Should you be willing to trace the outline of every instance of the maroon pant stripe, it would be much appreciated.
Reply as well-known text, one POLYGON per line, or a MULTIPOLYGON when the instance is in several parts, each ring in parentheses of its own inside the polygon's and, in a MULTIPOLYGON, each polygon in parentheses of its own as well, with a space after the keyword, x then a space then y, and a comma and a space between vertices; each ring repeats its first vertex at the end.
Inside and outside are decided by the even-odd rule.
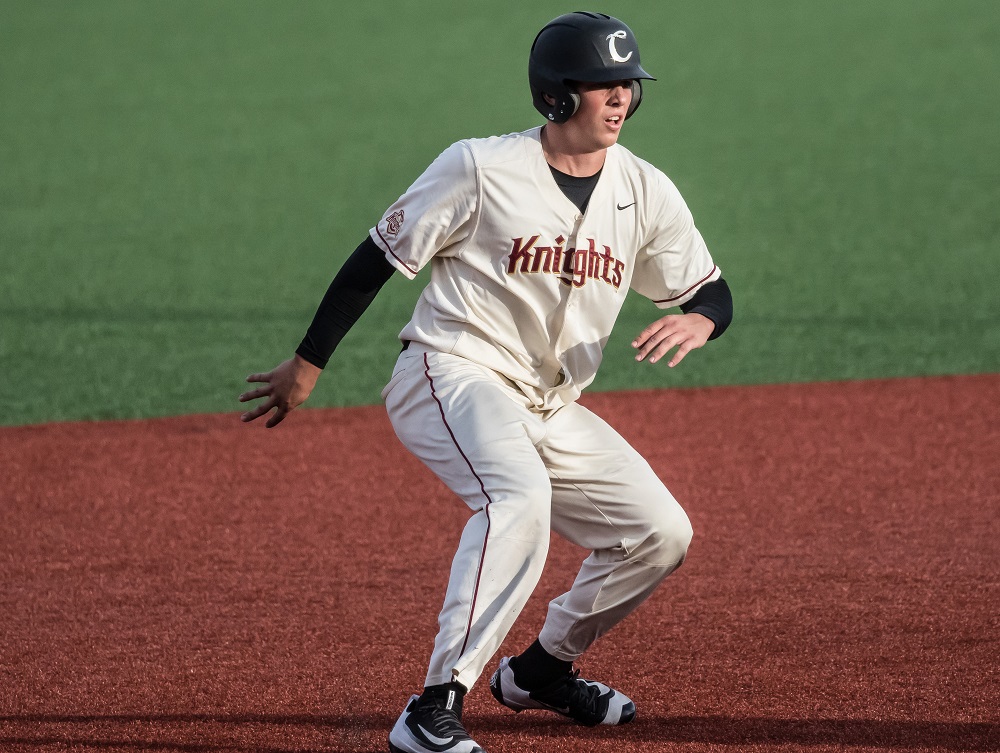
POLYGON ((486 489, 483 481, 462 449, 446 418, 443 406, 436 393, 433 379, 429 372, 429 362, 427 353, 423 353, 425 376, 429 383, 432 396, 437 404, 444 424, 456 448, 478 482, 486 502, 483 509, 487 519, 487 528, 481 553, 466 632, 460 653, 464 654, 471 634, 471 630, 486 553, 491 523, 490 519, 489 508, 493 501, 486 489))

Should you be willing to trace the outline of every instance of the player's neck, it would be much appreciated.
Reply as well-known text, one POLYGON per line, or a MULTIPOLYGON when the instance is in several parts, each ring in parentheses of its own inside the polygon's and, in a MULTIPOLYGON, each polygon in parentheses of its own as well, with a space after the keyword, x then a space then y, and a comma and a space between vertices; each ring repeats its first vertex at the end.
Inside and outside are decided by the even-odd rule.
POLYGON ((584 150, 573 144, 571 140, 565 138, 554 130, 543 126, 540 137, 543 153, 548 164, 557 170, 571 176, 578 177, 587 177, 595 174, 603 168, 608 148, 600 148, 593 150, 584 150))

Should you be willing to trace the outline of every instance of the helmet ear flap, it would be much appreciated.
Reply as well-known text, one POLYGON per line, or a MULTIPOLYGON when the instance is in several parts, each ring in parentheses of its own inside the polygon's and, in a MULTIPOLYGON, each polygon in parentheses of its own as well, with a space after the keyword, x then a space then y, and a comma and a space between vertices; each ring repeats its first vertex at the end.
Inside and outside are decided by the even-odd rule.
POLYGON ((554 123, 564 123, 578 110, 581 102, 579 94, 570 88, 564 87, 561 95, 547 94, 538 89, 533 92, 535 106, 548 120, 554 123))
POLYGON ((628 109, 625 116, 625 120, 631 117, 638 108, 641 103, 643 91, 642 82, 640 79, 634 79, 630 81, 632 93, 632 98, 628 109))

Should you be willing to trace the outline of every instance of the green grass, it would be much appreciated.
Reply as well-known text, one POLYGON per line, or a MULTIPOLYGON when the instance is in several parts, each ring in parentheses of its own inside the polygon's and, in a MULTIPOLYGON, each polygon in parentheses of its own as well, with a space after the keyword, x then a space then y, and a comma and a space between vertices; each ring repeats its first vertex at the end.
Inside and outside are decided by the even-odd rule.
MULTIPOLYGON (((519 130, 538 123, 525 87, 526 52, 536 29, 567 7, 547 1, 497 12, 469 3, 193 2, 0 2, 0 399, 2 424, 234 410, 244 374, 272 366, 293 351, 332 275, 378 217, 441 149, 458 138, 519 130)), ((611 9, 637 31, 646 67, 658 77, 622 142, 666 171, 680 187, 736 295, 736 320, 729 333, 672 370, 632 363, 627 342, 659 312, 643 299, 629 299, 595 389, 753 383, 999 371, 1000 362, 1000 149, 995 131, 1000 119, 1000 5, 989 0, 689 2, 622 2, 611 9)), ((422 286, 394 278, 337 352, 310 405, 374 403, 399 347, 394 341, 422 286)))

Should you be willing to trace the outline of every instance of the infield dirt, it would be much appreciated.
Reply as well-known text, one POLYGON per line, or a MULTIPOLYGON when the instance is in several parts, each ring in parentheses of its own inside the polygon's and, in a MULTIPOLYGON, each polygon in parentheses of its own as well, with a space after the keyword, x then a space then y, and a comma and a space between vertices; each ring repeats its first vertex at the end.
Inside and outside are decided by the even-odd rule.
MULTIPOLYGON (((76 423, 0 429, 2 523, 0 541, 0 751, 378 751, 408 695, 420 687, 450 560, 466 509, 398 444, 380 407, 299 411, 274 431, 240 424, 235 414, 130 422, 76 423)), ((513 714, 497 706, 481 681, 466 700, 466 725, 489 751, 880 751, 1000 750, 997 672, 1000 638, 1000 375, 598 394, 583 401, 621 430, 648 459, 688 511, 696 531, 688 562, 634 615, 596 645, 582 663, 585 674, 618 686, 638 702, 637 722, 620 729, 585 730, 544 715, 513 714)), ((522 649, 542 623, 546 601, 567 588, 584 553, 556 539, 541 584, 503 648, 507 653, 522 649)))

